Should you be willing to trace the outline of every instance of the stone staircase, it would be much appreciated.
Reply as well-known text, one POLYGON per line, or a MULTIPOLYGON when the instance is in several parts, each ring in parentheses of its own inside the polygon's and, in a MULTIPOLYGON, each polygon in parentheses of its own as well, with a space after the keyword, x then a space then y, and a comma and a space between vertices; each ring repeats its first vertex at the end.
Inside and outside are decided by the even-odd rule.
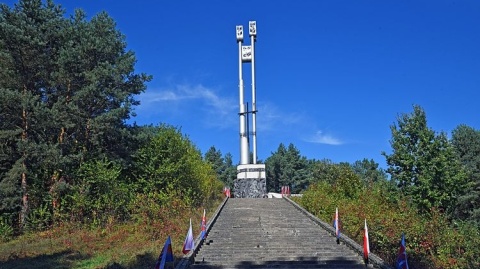
POLYGON ((337 244, 336 238, 329 232, 320 226, 285 199, 277 199, 243 198, 241 199, 229 199, 225 204, 221 212, 210 230, 206 239, 200 247, 197 253, 190 258, 190 268, 200 269, 209 268, 323 268, 349 269, 366 268, 362 257, 350 247, 343 243, 337 244))

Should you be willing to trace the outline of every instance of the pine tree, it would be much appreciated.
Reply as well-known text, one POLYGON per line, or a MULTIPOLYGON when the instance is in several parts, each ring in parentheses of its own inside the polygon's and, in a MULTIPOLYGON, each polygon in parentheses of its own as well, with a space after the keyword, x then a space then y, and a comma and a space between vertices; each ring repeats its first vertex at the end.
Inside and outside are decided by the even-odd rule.
POLYGON ((290 186, 292 193, 296 193, 307 188, 311 179, 310 165, 306 158, 300 154, 300 152, 293 144, 289 144, 287 149, 281 142, 276 152, 273 153, 272 156, 266 159, 267 189, 270 191, 280 192, 281 186, 290 186))
POLYGON ((73 183, 72 177, 83 161, 106 158, 127 161, 134 140, 129 127, 124 123, 131 115, 132 107, 139 103, 133 97, 145 90, 145 83, 152 78, 144 74, 134 74, 135 57, 132 51, 126 51, 125 37, 116 29, 115 22, 104 12, 87 21, 84 11, 76 10, 74 17, 64 18, 65 11, 52 1, 30 0, 20 0, 13 9, 3 4, 0 9, 0 93, 7 98, 1 101, 0 158, 0 185, 7 187, 0 192, 1 214, 17 211, 19 226, 23 227, 30 211, 51 202, 48 207, 55 209, 59 199, 57 187, 60 182, 73 183))

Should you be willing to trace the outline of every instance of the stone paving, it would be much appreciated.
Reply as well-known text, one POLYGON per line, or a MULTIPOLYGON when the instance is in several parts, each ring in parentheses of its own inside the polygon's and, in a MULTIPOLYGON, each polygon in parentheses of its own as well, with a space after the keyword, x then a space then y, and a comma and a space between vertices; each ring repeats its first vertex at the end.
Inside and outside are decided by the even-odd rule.
POLYGON ((243 198, 241 199, 229 199, 209 233, 203 245, 195 256, 194 261, 190 268, 200 269, 209 268, 323 268, 349 269, 366 268, 361 256, 343 243, 337 244, 336 238, 307 217, 286 200, 278 199, 243 198))

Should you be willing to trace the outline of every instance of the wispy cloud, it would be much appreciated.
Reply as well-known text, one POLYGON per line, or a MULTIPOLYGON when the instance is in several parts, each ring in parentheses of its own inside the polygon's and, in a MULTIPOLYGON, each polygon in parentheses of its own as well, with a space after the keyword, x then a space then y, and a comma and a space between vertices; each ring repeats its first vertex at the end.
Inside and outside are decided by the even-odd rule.
POLYGON ((259 107, 258 118, 258 129, 262 131, 276 131, 285 130, 285 128, 291 128, 292 126, 299 125, 306 121, 306 119, 301 113, 289 111, 287 112, 278 108, 276 105, 267 102, 259 107))
POLYGON ((171 102, 189 100, 200 99, 204 99, 210 101, 216 105, 222 104, 220 98, 215 94, 214 90, 203 86, 204 85, 198 84, 200 85, 178 85, 165 89, 158 90, 154 91, 150 90, 141 95, 143 96, 142 101, 147 103, 160 102, 171 102))
POLYGON ((292 136, 301 138, 304 141, 317 144, 338 145, 346 144, 345 142, 331 134, 321 130, 315 131, 313 135, 305 136, 305 133, 310 133, 313 126, 317 125, 316 121, 310 117, 307 113, 297 112, 290 110, 283 110, 271 103, 267 103, 259 109, 259 117, 258 129, 261 131, 280 133, 285 136, 292 136))
MULTIPOLYGON (((186 84, 180 84, 167 88, 158 90, 150 89, 140 96, 141 106, 136 110, 140 115, 160 118, 179 119, 192 118, 195 114, 195 119, 203 123, 205 127, 214 128, 238 128, 238 103, 237 96, 223 96, 218 89, 206 87, 201 84, 194 85, 186 84)), ((286 110, 281 109, 273 103, 268 102, 262 102, 258 108, 257 121, 257 131, 263 133, 282 134, 286 136, 303 136, 302 134, 308 133, 316 123, 307 113, 303 113, 298 111, 286 110)), ((341 145, 345 143, 333 135, 319 130, 312 135, 302 140, 311 143, 333 145, 341 145)))
POLYGON ((234 123, 233 119, 236 112, 235 102, 232 97, 225 97, 220 95, 215 89, 206 87, 200 84, 194 85, 182 84, 159 90, 152 89, 148 90, 140 96, 141 105, 137 111, 144 113, 159 113, 160 110, 162 114, 169 113, 170 117, 177 115, 179 116, 187 114, 198 115, 198 110, 202 111, 202 115, 206 116, 202 119, 200 116, 198 119, 206 121, 206 123, 219 127, 226 127, 234 123), (232 117, 231 121, 228 117, 232 117), (212 121, 212 116, 215 120, 212 121))
POLYGON ((313 135, 306 139, 305 140, 305 141, 313 143, 323 144, 332 145, 340 145, 344 144, 344 142, 330 134, 327 134, 320 130, 313 135))

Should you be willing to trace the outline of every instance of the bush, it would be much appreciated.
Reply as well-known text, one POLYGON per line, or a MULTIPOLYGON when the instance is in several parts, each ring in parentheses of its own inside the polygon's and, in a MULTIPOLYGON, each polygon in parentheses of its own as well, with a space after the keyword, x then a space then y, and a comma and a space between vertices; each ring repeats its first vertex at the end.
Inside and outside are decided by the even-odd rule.
POLYGON ((116 163, 106 160, 98 160, 83 164, 77 172, 76 184, 72 188, 65 201, 62 202, 61 210, 64 218, 68 217, 71 221, 77 221, 98 226, 103 226, 109 224, 114 220, 127 220, 129 216, 128 211, 128 205, 132 194, 128 184, 122 181, 120 177, 121 171, 121 167, 116 163))
POLYGON ((48 229, 52 223, 53 217, 52 211, 49 207, 47 203, 45 203, 36 208, 33 208, 29 214, 28 214, 25 225, 26 225, 26 230, 33 231, 42 231, 48 229))
POLYGON ((1 217, 0 220, 0 239, 2 242, 6 242, 10 240, 13 236, 14 235, 14 231, 12 227, 9 225, 5 219, 6 218, 1 217))
POLYGON ((406 234, 407 252, 411 268, 440 268, 445 269, 480 268, 480 228, 473 223, 464 222, 452 224, 444 213, 432 208, 428 218, 418 213, 415 207, 410 205, 408 197, 402 197, 395 193, 389 192, 378 183, 362 189, 358 197, 349 197, 339 194, 338 185, 334 185, 324 182, 319 182, 309 187, 299 202, 304 208, 326 222, 331 223, 336 207, 338 207, 342 228, 342 232, 359 243, 363 243, 363 223, 366 218, 369 229, 370 248, 372 252, 378 255, 388 263, 394 265, 402 232, 406 234))
POLYGON ((158 195, 171 195, 173 191, 189 205, 193 206, 197 206, 208 201, 216 193, 221 192, 221 184, 215 176, 215 172, 210 165, 203 160, 200 152, 187 137, 183 135, 178 129, 165 125, 159 126, 155 136, 136 152, 135 157, 135 181, 137 192, 144 194, 155 193, 158 195))

